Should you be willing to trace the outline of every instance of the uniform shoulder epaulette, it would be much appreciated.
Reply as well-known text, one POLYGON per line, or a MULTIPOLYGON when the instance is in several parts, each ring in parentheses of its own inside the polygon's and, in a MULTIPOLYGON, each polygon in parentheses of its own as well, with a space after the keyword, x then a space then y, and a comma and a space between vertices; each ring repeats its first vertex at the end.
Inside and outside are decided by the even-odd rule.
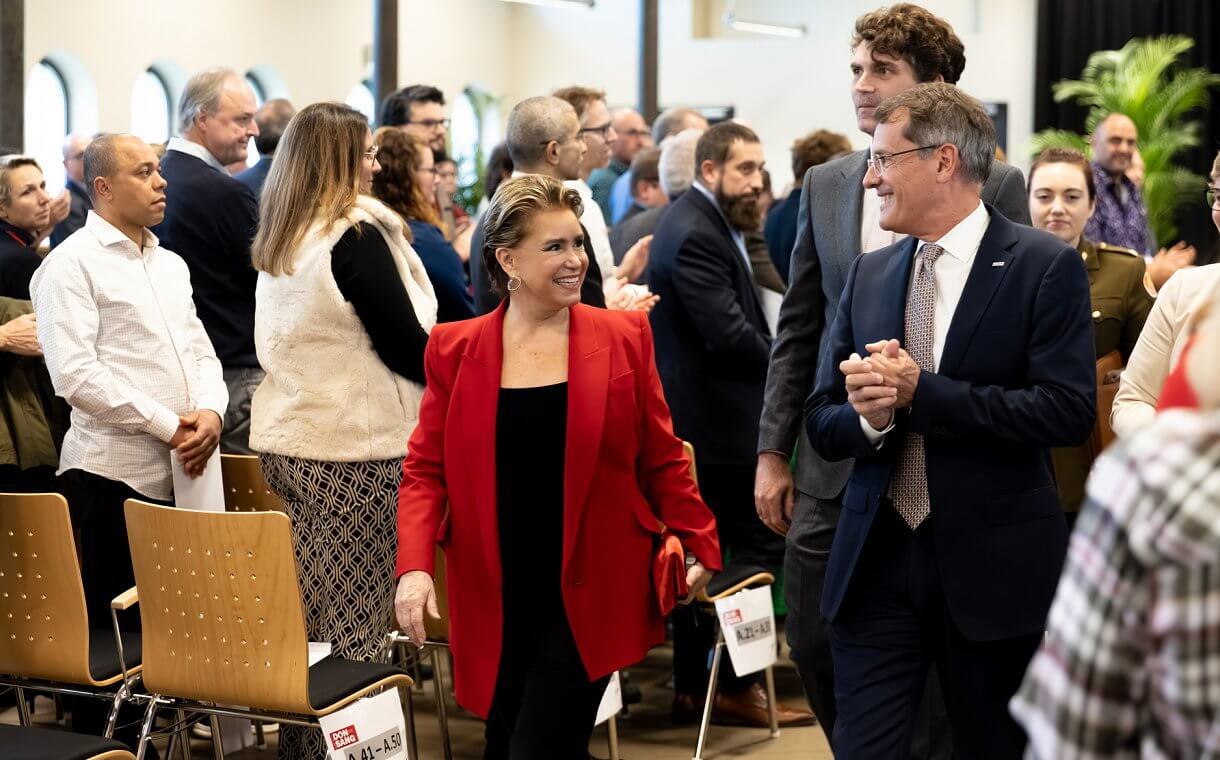
POLYGON ((1112 253, 1119 253, 1141 258, 1143 257, 1139 252, 1133 249, 1125 247, 1108 244, 1109 243, 1100 242, 1095 244, 1098 251, 1104 251, 1112 253))

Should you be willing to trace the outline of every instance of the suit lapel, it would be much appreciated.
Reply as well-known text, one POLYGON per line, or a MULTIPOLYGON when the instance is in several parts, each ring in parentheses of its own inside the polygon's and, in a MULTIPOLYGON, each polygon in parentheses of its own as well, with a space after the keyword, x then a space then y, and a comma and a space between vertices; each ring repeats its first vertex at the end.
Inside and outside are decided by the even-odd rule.
POLYGON ((610 368, 610 351, 608 342, 601 333, 603 329, 589 307, 578 305, 571 308, 569 331, 569 353, 568 402, 565 454, 564 516, 563 535, 563 565, 565 570, 571 558, 599 453, 605 417, 610 368))
POLYGON ((502 332, 504 315, 507 305, 507 299, 488 316, 474 341, 467 344, 457 387, 452 395, 451 408, 461 413, 463 442, 457 448, 478 473, 471 478, 470 484, 489 567, 499 569, 500 563, 497 506, 496 451, 494 428, 497 417, 499 392, 502 370, 502 332), (489 420, 493 433, 488 432, 489 420))
POLYGON ((959 365, 969 343, 996 291, 1009 270, 1013 254, 1011 249, 1018 240, 1012 225, 988 205, 989 222, 949 328, 937 373, 944 375, 953 375, 959 365))
MULTIPOLYGON (((867 342, 883 339, 896 339, 905 346, 905 308, 908 296, 911 271, 915 252, 918 241, 911 236, 896 244, 897 250, 886 264, 882 276, 880 306, 880 333, 874 337, 864 336, 867 342)), ((864 287, 870 287, 865 282, 864 287)))
POLYGON ((743 256, 744 254, 738 246, 726 221, 718 208, 696 188, 692 187, 687 191, 696 207, 717 226, 738 270, 746 279, 748 297, 751 302, 757 327, 769 334, 769 330, 757 291, 753 271, 743 256))
POLYGON ((863 179, 867 171, 868 150, 863 150, 851 155, 849 159, 842 162, 841 173, 844 181, 838 195, 840 200, 833 206, 836 217, 826 228, 836 231, 837 239, 832 240, 832 250, 850 251, 853 255, 836 257, 842 269, 842 279, 846 279, 847 270, 855 256, 862 252, 861 226, 862 218, 863 179))

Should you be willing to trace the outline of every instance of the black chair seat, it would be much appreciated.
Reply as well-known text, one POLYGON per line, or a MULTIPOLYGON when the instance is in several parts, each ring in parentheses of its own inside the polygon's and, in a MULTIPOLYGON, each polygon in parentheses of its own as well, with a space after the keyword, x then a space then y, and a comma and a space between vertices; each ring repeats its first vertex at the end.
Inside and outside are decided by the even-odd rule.
POLYGON ((87 760, 109 751, 128 749, 121 742, 100 737, 71 733, 67 731, 0 724, 0 755, 8 760, 87 760))
MULTIPOLYGON (((122 675, 122 669, 112 630, 98 629, 91 629, 89 633, 89 669, 94 681, 104 681, 122 675)), ((137 632, 122 631, 124 658, 129 669, 141 664, 142 652, 141 634, 137 632)))
POLYGON ((386 678, 397 675, 408 675, 406 671, 391 665, 374 662, 353 661, 334 657, 326 657, 309 668, 308 692, 311 705, 315 710, 322 710, 361 690, 386 678))
POLYGON ((708 584, 706 591, 707 596, 714 598, 727 590, 739 585, 755 575, 764 574, 770 574, 769 570, 759 565, 751 563, 741 563, 729 562, 722 572, 716 574, 708 584))

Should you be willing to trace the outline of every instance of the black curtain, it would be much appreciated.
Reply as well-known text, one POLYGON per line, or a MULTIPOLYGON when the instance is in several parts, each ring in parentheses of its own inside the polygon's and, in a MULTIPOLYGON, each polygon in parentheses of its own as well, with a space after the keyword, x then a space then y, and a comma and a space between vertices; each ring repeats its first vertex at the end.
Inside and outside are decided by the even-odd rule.
MULTIPOLYGON (((1133 38, 1172 34, 1186 35, 1194 39, 1196 44, 1183 61, 1184 65, 1220 72, 1220 3, 1215 0, 1038 0, 1034 129, 1059 128, 1083 132, 1086 109, 1071 103, 1055 103, 1051 86, 1059 80, 1079 78, 1090 54, 1096 50, 1117 49, 1133 38)), ((1200 263, 1218 261, 1217 232, 1204 203, 1201 186, 1198 204, 1183 205, 1177 216, 1179 235, 1198 249, 1200 263)), ((1220 146, 1220 90, 1213 89, 1211 106, 1197 116, 1203 124, 1201 146, 1180 156, 1178 160, 1185 167, 1206 176, 1220 146)), ((1159 241, 1163 246, 1175 241, 1159 241)))

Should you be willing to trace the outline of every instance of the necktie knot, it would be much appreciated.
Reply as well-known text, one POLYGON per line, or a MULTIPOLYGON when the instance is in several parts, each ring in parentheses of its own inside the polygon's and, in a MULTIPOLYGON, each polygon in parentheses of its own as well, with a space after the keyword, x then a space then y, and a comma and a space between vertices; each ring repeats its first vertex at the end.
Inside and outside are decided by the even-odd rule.
POLYGON ((939 258, 946 251, 941 246, 934 244, 925 244, 921 249, 919 254, 923 261, 925 269, 931 269, 939 258))

